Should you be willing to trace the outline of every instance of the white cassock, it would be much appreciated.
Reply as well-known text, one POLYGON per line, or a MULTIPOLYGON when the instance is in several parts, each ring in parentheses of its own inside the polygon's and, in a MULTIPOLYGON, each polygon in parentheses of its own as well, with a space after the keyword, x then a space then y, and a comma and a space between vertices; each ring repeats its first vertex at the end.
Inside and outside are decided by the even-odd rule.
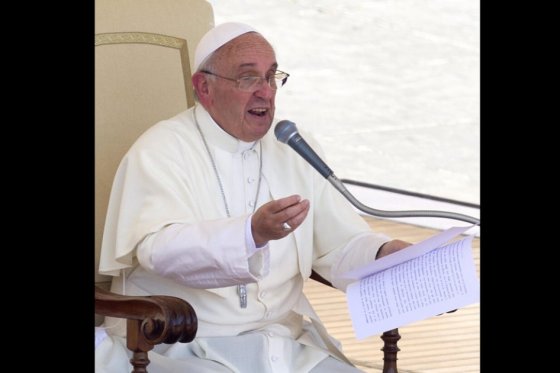
MULTIPOLYGON (((344 360, 333 339, 328 340, 321 324, 302 291, 303 285, 313 269, 343 291, 347 284, 336 275, 374 260, 380 246, 391 238, 373 232, 348 202, 316 171, 288 146, 277 141, 271 129, 259 143, 244 143, 229 135, 216 124, 202 106, 198 105, 152 127, 138 139, 124 157, 115 176, 109 204, 101 252, 99 273, 113 275, 112 291, 134 295, 170 295, 184 299, 192 305, 198 317, 198 332, 194 341, 187 344, 159 345, 149 353, 151 373, 192 371, 201 372, 233 371, 238 372, 308 372, 330 356, 344 360), (296 193, 311 202, 309 214, 299 227, 283 239, 271 241, 263 248, 255 248, 250 235, 249 219, 255 206, 296 193), (193 110, 212 154, 223 189, 223 194, 210 158, 194 121, 193 110), (241 308, 237 288, 238 283, 247 283, 247 308, 241 308), (255 198, 258 182, 260 161, 262 161, 262 178, 257 202, 255 198), (226 203, 232 217, 227 218, 226 203)), ((108 317, 103 325, 108 335, 96 348, 96 372, 129 372, 131 368, 124 341, 125 321, 108 317)), ((321 155, 320 148, 307 133, 305 139, 321 155)))

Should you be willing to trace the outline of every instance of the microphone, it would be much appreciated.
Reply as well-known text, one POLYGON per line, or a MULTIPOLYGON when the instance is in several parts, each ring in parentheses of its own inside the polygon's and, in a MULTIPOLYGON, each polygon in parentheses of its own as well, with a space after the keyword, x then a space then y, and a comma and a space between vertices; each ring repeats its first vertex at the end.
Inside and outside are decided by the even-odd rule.
POLYGON ((333 172, 308 144, 301 136, 297 130, 296 125, 292 122, 287 120, 278 121, 274 131, 276 136, 279 141, 287 144, 291 147, 320 173, 323 177, 327 178, 333 174, 333 172))
POLYGON ((297 130, 296 126, 293 122, 286 120, 281 120, 276 125, 274 131, 277 140, 290 146, 324 177, 357 208, 362 211, 374 216, 394 218, 407 217, 437 217, 453 219, 468 222, 473 224, 480 225, 480 220, 476 218, 466 215, 457 213, 442 211, 423 210, 413 211, 387 211, 374 209, 364 205, 355 198, 347 189, 334 173, 301 136, 297 130))

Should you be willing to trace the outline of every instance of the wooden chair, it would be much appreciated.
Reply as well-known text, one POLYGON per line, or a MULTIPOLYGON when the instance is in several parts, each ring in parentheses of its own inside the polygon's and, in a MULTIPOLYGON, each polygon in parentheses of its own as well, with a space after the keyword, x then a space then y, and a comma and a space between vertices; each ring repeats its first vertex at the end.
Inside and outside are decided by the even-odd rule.
MULTIPOLYGON (((127 319, 127 348, 133 352, 132 362, 133 372, 146 372, 149 363, 148 352, 158 343, 191 342, 197 333, 197 314, 187 301, 169 296, 125 296, 110 291, 111 278, 97 273, 103 229, 110 190, 119 161, 138 136, 157 121, 170 117, 195 104, 190 78, 195 46, 200 38, 213 25, 213 14, 211 6, 204 0, 96 0, 95 69, 95 242, 96 252, 95 305, 96 325, 100 324, 104 316, 127 319)), ((396 363, 397 343, 400 337, 396 329, 384 334, 384 373, 397 373, 396 363)), ((328 282, 313 272, 311 278, 330 286, 328 282)))

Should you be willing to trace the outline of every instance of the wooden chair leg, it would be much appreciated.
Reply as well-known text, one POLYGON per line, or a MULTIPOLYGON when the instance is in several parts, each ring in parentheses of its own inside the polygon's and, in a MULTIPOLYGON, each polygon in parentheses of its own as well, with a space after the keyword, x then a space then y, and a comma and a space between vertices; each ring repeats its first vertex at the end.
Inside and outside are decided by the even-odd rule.
POLYGON ((383 369, 382 373, 398 373, 397 364, 397 353, 401 349, 397 347, 397 343, 401 337, 399 333, 397 328, 384 332, 381 338, 384 342, 384 347, 380 350, 382 350, 384 354, 383 361, 384 359, 383 369))
POLYGON ((148 373, 147 369, 146 368, 150 361, 148 358, 148 356, 147 352, 139 351, 134 351, 133 356, 130 360, 131 364, 133 365, 133 369, 131 373, 148 373))
POLYGON ((127 319, 127 348, 133 352, 133 356, 130 361, 133 367, 132 373, 148 373, 147 368, 150 362, 148 355, 148 351, 152 350, 154 346, 146 341, 141 331, 142 320, 137 320, 127 319))

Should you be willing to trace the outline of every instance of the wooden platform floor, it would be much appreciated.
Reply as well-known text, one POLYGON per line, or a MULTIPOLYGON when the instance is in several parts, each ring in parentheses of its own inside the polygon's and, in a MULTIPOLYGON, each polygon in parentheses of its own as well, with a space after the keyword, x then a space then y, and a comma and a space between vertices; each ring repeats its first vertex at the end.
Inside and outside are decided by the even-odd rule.
MULTIPOLYGON (((399 373, 480 373, 480 342, 479 338, 480 326, 479 303, 459 309, 455 312, 434 317, 399 328, 401 339, 398 344, 401 350, 398 355, 398 365, 399 373)), ((355 339, 347 307, 345 295, 341 292, 327 287, 314 281, 307 281, 304 290, 329 332, 342 343, 344 352, 358 367, 368 373, 381 372, 382 366, 382 353, 380 349, 384 343, 377 335, 361 340, 355 339)), ((435 234, 437 230, 387 220, 365 217, 374 230, 384 233, 392 237, 415 243, 435 234)), ((480 238, 474 238, 473 243, 473 254, 478 274, 480 279, 480 238)))

